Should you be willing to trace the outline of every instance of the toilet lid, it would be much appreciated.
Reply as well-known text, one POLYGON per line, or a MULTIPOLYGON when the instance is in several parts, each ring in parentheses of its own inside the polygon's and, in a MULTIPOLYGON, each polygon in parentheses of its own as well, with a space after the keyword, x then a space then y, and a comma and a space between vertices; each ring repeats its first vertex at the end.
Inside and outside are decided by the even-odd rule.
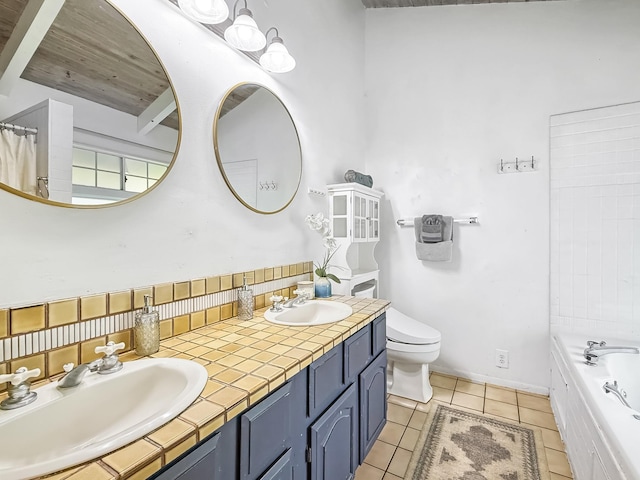
POLYGON ((425 324, 405 315, 393 308, 389 308, 386 312, 386 334, 387 338, 397 342, 416 344, 431 344, 441 342, 441 333, 437 330, 425 324))

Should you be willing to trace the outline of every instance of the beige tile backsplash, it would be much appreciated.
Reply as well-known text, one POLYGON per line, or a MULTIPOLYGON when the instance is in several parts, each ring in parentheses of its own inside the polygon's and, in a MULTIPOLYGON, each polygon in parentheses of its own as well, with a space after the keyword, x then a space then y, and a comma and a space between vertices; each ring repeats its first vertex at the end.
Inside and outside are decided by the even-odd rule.
POLYGON ((243 274, 254 292, 255 308, 261 308, 269 304, 269 297, 275 293, 291 296, 297 281, 309 279, 313 262, 300 263, 183 281, 51 301, 31 306, 0 309, 0 372, 13 371, 20 366, 41 369, 43 378, 61 373, 63 363, 87 362, 99 357, 94 352, 95 346, 104 345, 106 341, 125 342, 125 351, 134 349, 133 328, 135 313, 144 305, 144 295, 150 295, 152 305, 159 311, 161 320, 161 338, 164 339, 230 318, 237 314, 237 287, 242 284, 243 274))

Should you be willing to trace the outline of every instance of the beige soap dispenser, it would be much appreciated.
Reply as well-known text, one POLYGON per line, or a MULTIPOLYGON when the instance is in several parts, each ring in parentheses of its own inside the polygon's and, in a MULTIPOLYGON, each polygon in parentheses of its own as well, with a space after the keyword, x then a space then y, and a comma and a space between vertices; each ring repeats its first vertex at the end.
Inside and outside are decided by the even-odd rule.
POLYGON ((144 295, 144 306, 142 310, 136 313, 134 329, 135 351, 137 355, 144 356, 158 352, 160 339, 160 331, 159 314, 157 310, 152 310, 149 303, 150 295, 144 295))

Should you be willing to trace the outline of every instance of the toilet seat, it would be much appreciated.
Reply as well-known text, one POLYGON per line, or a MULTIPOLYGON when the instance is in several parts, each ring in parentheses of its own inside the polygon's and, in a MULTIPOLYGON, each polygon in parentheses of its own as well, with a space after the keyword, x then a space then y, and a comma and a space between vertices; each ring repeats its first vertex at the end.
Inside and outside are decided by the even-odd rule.
POLYGON ((394 342, 397 348, 406 351, 400 344, 417 345, 430 345, 439 344, 441 340, 441 333, 435 329, 406 315, 391 307, 386 310, 386 334, 387 340, 394 342))
POLYGON ((430 353, 434 352, 439 351, 440 347, 440 342, 433 343, 429 344, 416 344, 401 342, 397 342, 387 337, 386 346, 388 351, 402 352, 409 353, 430 353))

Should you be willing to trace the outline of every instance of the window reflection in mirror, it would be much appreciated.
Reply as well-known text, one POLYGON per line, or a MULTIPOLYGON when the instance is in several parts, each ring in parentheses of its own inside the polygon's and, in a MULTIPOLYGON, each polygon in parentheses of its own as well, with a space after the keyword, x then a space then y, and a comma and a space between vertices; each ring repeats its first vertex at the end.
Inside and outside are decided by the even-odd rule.
POLYGON ((232 192, 240 202, 255 212, 269 214, 281 211, 291 203, 298 189, 302 172, 301 149, 295 125, 286 107, 274 93, 265 87, 259 85, 246 83, 235 86, 227 93, 219 106, 214 127, 214 143, 217 161, 226 182, 232 192))
POLYGON ((154 51, 129 20, 106 0, 53 0, 37 11, 25 0, 0 0, 0 65, 11 64, 0 77, 0 165, 0 187, 22 196, 50 203, 69 205, 101 205, 130 200, 150 189, 166 175, 172 164, 180 139, 178 106, 169 80, 154 51), (42 39, 32 39, 29 24, 48 31, 42 39), (29 52, 28 43, 37 46, 29 52))

